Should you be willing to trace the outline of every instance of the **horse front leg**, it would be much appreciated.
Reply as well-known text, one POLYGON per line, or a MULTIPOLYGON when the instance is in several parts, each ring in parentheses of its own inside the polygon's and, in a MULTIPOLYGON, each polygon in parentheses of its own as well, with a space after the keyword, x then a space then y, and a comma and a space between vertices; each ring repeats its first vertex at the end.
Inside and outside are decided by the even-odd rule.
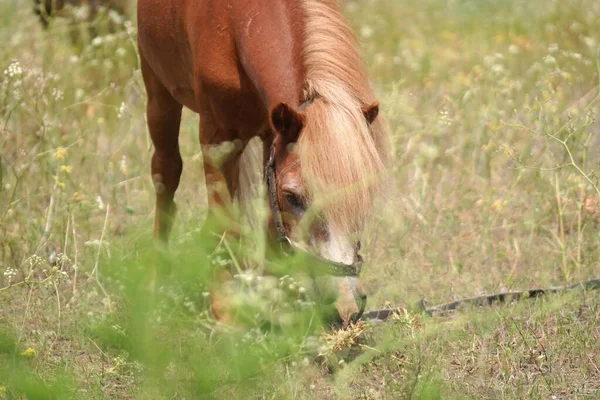
POLYGON ((231 139, 236 135, 232 132, 212 129, 202 126, 201 133, 212 132, 208 136, 214 141, 218 141, 218 144, 210 143, 201 135, 204 173, 208 200, 208 209, 206 229, 220 235, 226 232, 234 236, 239 236, 240 231, 239 220, 234 209, 234 200, 238 193, 240 174, 240 160, 244 145, 240 140, 231 139))
POLYGON ((179 184, 182 171, 183 164, 179 149, 178 140, 182 109, 182 105, 175 100, 158 79, 141 56, 142 61, 141 66, 148 97, 147 110, 147 120, 149 131, 154 147, 154 152, 151 163, 151 169, 156 195, 156 209, 154 231, 154 237, 159 240, 162 244, 166 244, 171 230, 176 209, 174 201, 174 196, 179 184))
MULTIPOLYGON (((210 246, 219 242, 221 236, 227 234, 229 238, 240 238, 240 225, 234 209, 234 199, 238 193, 240 174, 240 159, 244 147, 240 141, 235 139, 235 132, 222 131, 204 123, 200 128, 204 170, 208 202, 208 215, 203 229, 204 233, 203 237, 209 240, 205 243, 210 246)), ((231 323, 233 319, 229 303, 229 295, 226 286, 232 279, 232 268, 217 268, 214 272, 210 290, 211 294, 210 308, 213 316, 218 320, 225 323, 231 323)))

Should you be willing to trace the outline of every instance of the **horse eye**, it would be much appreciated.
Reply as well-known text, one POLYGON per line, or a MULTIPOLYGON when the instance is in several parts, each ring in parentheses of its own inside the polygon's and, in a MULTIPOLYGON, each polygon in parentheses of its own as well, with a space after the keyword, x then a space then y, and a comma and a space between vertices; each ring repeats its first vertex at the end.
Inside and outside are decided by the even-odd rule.
POLYGON ((302 199, 298 196, 292 193, 286 193, 285 196, 286 202, 291 206, 298 209, 302 209, 304 208, 302 199))

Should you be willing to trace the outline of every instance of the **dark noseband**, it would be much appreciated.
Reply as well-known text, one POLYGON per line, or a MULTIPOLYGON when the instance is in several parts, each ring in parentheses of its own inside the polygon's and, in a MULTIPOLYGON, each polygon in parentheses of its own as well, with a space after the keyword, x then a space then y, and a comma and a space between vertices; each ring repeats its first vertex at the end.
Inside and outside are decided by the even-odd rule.
MULTIPOLYGON (((294 245, 286 232, 278 202, 276 180, 275 153, 274 146, 272 146, 269 159, 265 171, 265 177, 268 193, 269 205, 277 234, 277 239, 282 253, 286 254, 299 253, 304 255, 306 260, 308 269, 312 272, 320 271, 322 275, 347 276, 355 277, 359 275, 361 270, 363 261, 359 254, 356 263, 350 264, 338 263, 301 249, 294 245)), ((298 110, 304 109, 311 102, 307 101, 298 110)))

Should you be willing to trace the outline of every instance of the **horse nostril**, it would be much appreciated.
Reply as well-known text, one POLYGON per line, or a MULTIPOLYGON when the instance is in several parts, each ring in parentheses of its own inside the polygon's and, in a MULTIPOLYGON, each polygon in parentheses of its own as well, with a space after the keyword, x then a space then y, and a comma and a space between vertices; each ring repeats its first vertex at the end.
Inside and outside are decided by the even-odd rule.
POLYGON ((362 242, 358 241, 355 246, 357 254, 361 249, 361 243, 362 242))

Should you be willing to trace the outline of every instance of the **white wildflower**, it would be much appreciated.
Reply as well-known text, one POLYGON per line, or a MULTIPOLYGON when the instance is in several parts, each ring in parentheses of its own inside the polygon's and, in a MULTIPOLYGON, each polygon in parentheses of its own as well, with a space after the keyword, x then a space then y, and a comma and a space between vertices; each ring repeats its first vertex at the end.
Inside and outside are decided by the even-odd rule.
POLYGON ((13 60, 11 63, 4 72, 4 76, 10 78, 19 77, 23 75, 23 69, 19 62, 17 60, 13 60))
POLYGON ((123 155, 119 164, 120 169, 122 173, 126 175, 128 171, 128 161, 126 156, 124 155, 123 155))
POLYGON ((62 90, 55 88, 53 88, 52 91, 52 97, 53 97, 55 101, 59 101, 63 100, 64 96, 64 94, 62 90))
POLYGON ((126 111, 126 105, 123 101, 118 109, 118 113, 117 115, 120 120, 124 115, 126 111))
POLYGON ((99 194, 97 197, 96 195, 96 200, 98 207, 100 210, 104 210, 105 208, 105 202, 104 204, 103 200, 99 194))
POLYGON ((449 115, 449 112, 445 110, 441 110, 440 113, 440 117, 439 121, 440 125, 443 125, 448 126, 452 124, 452 121, 449 115))
POLYGON ((108 11, 108 17, 116 24, 122 24, 124 20, 123 16, 116 11, 112 9, 108 11))
POLYGON ((77 22, 83 22, 90 18, 91 12, 90 7, 86 5, 85 5, 74 8, 73 16, 77 22))
POLYGON ((3 275, 8 278, 9 281, 13 281, 12 280, 17 273, 17 270, 9 267, 4 271, 3 275))
POLYGON ((585 36, 582 39, 583 41, 589 48, 594 49, 596 46, 596 41, 594 38, 585 36))
POLYGON ((131 35, 135 33, 135 29, 134 25, 131 21, 127 20, 129 21, 125 21, 124 23, 125 29, 126 27, 127 34, 131 35))
POLYGON ((81 88, 77 88, 75 91, 75 96, 76 100, 80 100, 83 99, 84 95, 85 95, 85 91, 82 89, 81 88))
POLYGON ((43 258, 35 254, 27 258, 26 263, 28 263, 30 267, 30 269, 34 269, 39 266, 46 265, 47 261, 43 258))
POLYGON ((374 31, 370 26, 366 25, 364 25, 360 30, 360 34, 363 38, 367 39, 373 36, 374 31))
POLYGON ((493 64, 491 68, 492 72, 496 73, 497 74, 502 74, 505 70, 504 66, 501 64, 493 64))

